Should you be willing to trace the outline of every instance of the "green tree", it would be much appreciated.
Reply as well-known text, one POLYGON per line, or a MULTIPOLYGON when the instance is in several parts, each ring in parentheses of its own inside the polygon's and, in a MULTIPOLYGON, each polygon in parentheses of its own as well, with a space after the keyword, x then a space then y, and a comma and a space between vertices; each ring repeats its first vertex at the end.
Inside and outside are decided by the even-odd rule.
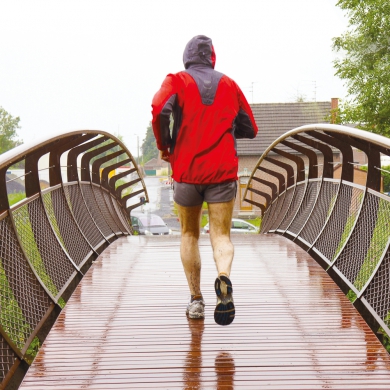
POLYGON ((383 179, 383 189, 385 193, 390 192, 390 166, 384 166, 382 167, 383 171, 381 172, 383 179))
MULTIPOLYGON (((382 171, 381 170, 381 175, 383 179, 383 192, 388 193, 390 192, 390 167, 388 164, 387 166, 383 166, 381 167, 382 171)), ((362 166, 361 168, 362 170, 367 171, 368 169, 368 167, 366 166, 362 166)))
POLYGON ((17 139, 17 134, 16 130, 20 128, 19 124, 20 118, 18 117, 12 117, 5 109, 0 106, 0 154, 1 154, 23 143, 22 141, 17 139))
POLYGON ((153 158, 157 158, 159 153, 157 147, 156 142, 152 128, 151 122, 149 122, 149 124, 147 128, 146 135, 141 146, 143 158, 144 163, 148 161, 153 158))
POLYGON ((307 102, 306 95, 305 95, 301 93, 297 92, 296 96, 294 98, 294 102, 299 103, 307 102))
POLYGON ((348 93, 348 98, 340 104, 339 117, 339 123, 355 123, 361 128, 369 131, 389 136, 390 132, 390 6, 389 0, 339 0, 337 6, 346 11, 349 18, 349 28, 344 34, 333 39, 333 49, 342 56, 334 61, 336 73, 345 83, 348 93))

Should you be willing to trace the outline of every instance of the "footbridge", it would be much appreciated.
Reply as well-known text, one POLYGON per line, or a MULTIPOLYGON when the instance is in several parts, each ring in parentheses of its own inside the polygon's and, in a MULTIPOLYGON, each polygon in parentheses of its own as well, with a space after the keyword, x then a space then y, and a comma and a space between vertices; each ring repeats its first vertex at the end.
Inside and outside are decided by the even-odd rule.
POLYGON ((248 182, 245 199, 261 210, 263 217, 260 235, 232 235, 235 248, 235 258, 232 273, 236 311, 236 320, 228 327, 217 326, 213 321, 215 268, 207 235, 200 238, 202 262, 202 289, 206 303, 205 321, 189 321, 184 314, 188 293, 180 261, 180 236, 139 236, 134 234, 129 217, 132 210, 140 206, 142 195, 148 202, 148 193, 135 161, 123 143, 108 133, 90 130, 69 132, 16 148, 0 156, 0 382, 3 389, 143 389, 390 389, 390 356, 386 349, 390 335, 390 263, 389 242, 390 198, 382 193, 381 157, 390 155, 390 143, 387 138, 342 126, 321 124, 301 127, 290 131, 274 142, 260 158, 248 182), (357 183, 355 149, 363 152, 367 161, 365 183, 357 183), (23 195, 13 193, 13 184, 22 182, 23 195), (20 175, 13 177, 8 174, 10 168, 19 169, 20 175))

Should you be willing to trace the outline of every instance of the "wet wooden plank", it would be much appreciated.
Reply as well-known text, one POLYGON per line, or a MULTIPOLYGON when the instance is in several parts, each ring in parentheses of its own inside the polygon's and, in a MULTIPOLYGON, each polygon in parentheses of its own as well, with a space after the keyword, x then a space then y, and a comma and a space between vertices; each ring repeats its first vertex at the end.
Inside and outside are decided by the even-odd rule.
POLYGON ((390 359, 388 354, 343 294, 323 270, 301 249, 283 237, 271 235, 233 236, 235 247, 235 258, 231 278, 233 282, 236 311, 235 321, 228 328, 215 325, 213 318, 215 298, 213 285, 216 273, 208 237, 202 237, 200 244, 202 260, 202 289, 206 304, 206 319, 202 321, 189 321, 185 315, 185 309, 189 296, 179 257, 179 237, 128 237, 118 240, 101 255, 84 278, 53 328, 21 385, 21 389, 47 390, 100 389, 288 389, 388 389, 390 381, 390 359))

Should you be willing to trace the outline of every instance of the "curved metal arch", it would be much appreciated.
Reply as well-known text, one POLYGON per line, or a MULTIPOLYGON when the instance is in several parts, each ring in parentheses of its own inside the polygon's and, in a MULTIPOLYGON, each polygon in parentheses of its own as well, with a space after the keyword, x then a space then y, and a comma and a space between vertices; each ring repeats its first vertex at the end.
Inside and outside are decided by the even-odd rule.
POLYGON ((57 147, 50 151, 49 162, 49 166, 54 168, 49 170, 49 176, 50 186, 54 186, 63 182, 61 171, 61 167, 60 162, 62 154, 71 149, 95 137, 95 135, 91 134, 80 134, 69 142, 63 143, 61 142, 57 147))
MULTIPOLYGON (((321 179, 313 169, 305 185, 313 187, 321 181, 320 188, 316 191, 305 191, 293 208, 290 204, 281 216, 279 207, 271 207, 262 200, 262 210, 266 209, 261 233, 276 232, 280 229, 280 221, 289 214, 287 230, 279 231, 309 252, 328 273, 346 294, 355 295, 353 303, 375 333, 380 327, 390 338, 390 328, 386 322, 390 305, 388 294, 384 294, 383 290, 388 291, 389 280, 388 271, 390 264, 390 241, 386 239, 390 234, 390 226, 388 222, 390 214, 390 197, 380 193, 380 154, 390 155, 390 140, 379 135, 343 126, 321 124, 304 126, 291 130, 273 142, 261 156, 248 182, 247 191, 253 180, 258 182, 262 180, 258 173, 265 172, 269 175, 269 164, 264 170, 262 163, 269 160, 269 153, 278 149, 280 143, 298 150, 297 144, 291 143, 289 137, 322 153, 324 157, 324 167, 321 179), (363 150, 368 159, 368 171, 365 185, 354 183, 353 147, 363 150), (341 154, 343 167, 341 179, 333 179, 333 152, 341 154), (314 229, 315 234, 308 243, 301 234, 305 226, 314 229), (274 230, 274 224, 279 224, 279 228, 274 230), (331 251, 335 256, 328 257, 331 251)), ((277 204, 283 193, 271 204, 277 204)), ((314 165, 314 159, 309 158, 309 164, 314 165)), ((258 205, 256 197, 252 203, 258 205)), ((290 158, 292 167, 295 161, 290 158)), ((299 176, 294 183, 298 184, 299 176)), ((289 188, 297 189, 297 185, 289 188)), ((258 190, 258 195, 264 195, 258 190)))
POLYGON ((368 159, 368 164, 367 181, 366 186, 376 191, 380 191, 381 172, 376 168, 380 166, 380 152, 378 148, 374 145, 370 143, 360 141, 354 137, 347 135, 337 133, 332 136, 341 140, 345 143, 348 143, 353 146, 363 151, 366 155, 368 159))
MULTIPOLYGON (((99 173, 94 170, 90 171, 90 162, 92 159, 100 154, 108 151, 114 147, 119 146, 115 141, 111 143, 106 145, 105 145, 93 150, 84 153, 81 159, 81 181, 90 181, 97 184, 100 184, 99 173), (94 180, 94 174, 98 178, 94 180)), ((96 165, 95 168, 96 171, 96 165)))
POLYGON ((248 190, 265 198, 267 203, 267 205, 271 203, 272 199, 271 195, 262 191, 258 190, 254 188, 249 188, 248 190))
POLYGON ((5 153, 0 156, 0 223, 5 218, 9 219, 5 236, 0 241, 0 252, 7 255, 8 266, 4 274, 8 281, 8 287, 18 298, 18 302, 23 303, 20 309, 24 310, 25 295, 33 295, 37 306, 44 308, 35 314, 34 324, 28 332, 21 348, 15 347, 13 335, 0 322, 0 337, 10 351, 15 354, 15 364, 6 372, 2 372, 0 387, 10 380, 14 383, 19 383, 30 363, 25 360, 25 354, 33 338, 38 337, 42 343, 59 314, 63 304, 70 296, 85 272, 99 253, 119 236, 132 233, 127 212, 140 204, 133 205, 127 210, 120 191, 115 191, 115 183, 120 178, 131 173, 137 173, 142 185, 141 192, 148 196, 145 186, 131 153, 119 139, 106 132, 91 130, 78 130, 59 133, 50 138, 19 146, 5 153), (88 188, 90 193, 96 185, 90 179, 90 159, 107 149, 109 156, 98 159, 93 164, 93 173, 99 178, 101 164, 117 155, 126 154, 126 163, 132 163, 134 167, 108 179, 109 170, 116 169, 119 164, 115 163, 102 170, 102 178, 97 193, 106 206, 101 209, 97 203, 88 208, 81 187, 88 188), (11 208, 8 199, 6 174, 9 167, 25 159, 25 192, 27 197, 11 208), (44 154, 49 154, 49 188, 42 192, 40 187, 38 161, 44 154), (62 175, 61 158, 67 152, 67 183, 62 175), (21 264, 31 271, 28 278, 14 278, 15 274, 21 275, 20 270, 21 264), (79 183, 78 166, 80 156, 85 169, 81 169, 81 179, 88 177, 87 183, 79 183), (104 220, 112 222, 103 233, 99 227, 105 227, 104 220), (18 261, 10 261, 15 252, 19 255, 18 261), (100 144, 111 139, 110 144, 99 148, 100 144), (120 152, 112 151, 113 147, 120 148, 120 152), (116 230, 110 235, 110 225, 116 230), (33 256, 37 260, 38 264, 32 261, 33 256), (97 151, 91 149, 98 147, 97 151))
MULTIPOLYGON (((318 161, 316 153, 314 151, 297 144, 291 142, 284 139, 281 143, 286 146, 287 146, 291 149, 295 150, 302 154, 307 156, 309 160, 308 180, 309 179, 310 179, 318 177, 318 161)), ((300 181, 302 180, 298 180, 296 181, 300 181)))
MULTIPOLYGON (((288 188, 294 184, 294 170, 292 166, 288 164, 270 157, 265 157, 264 160, 269 162, 285 170, 286 172, 286 179, 287 177, 286 184, 286 188, 288 188)), ((279 193, 283 192, 283 190, 279 188, 279 193)))
POLYGON ((296 155, 282 150, 278 148, 275 147, 270 150, 292 161, 296 164, 296 182, 299 182, 304 180, 305 176, 305 167, 304 160, 300 157, 296 155))
MULTIPOLYGON (((267 148, 259 159, 250 177, 243 197, 245 201, 248 201, 247 196, 247 192, 258 168, 268 155, 272 151, 294 161, 293 155, 287 153, 277 148, 277 145, 288 138, 301 133, 306 133, 315 138, 339 149, 343 156, 343 163, 348 162, 353 162, 353 156, 352 149, 350 146, 331 136, 321 133, 321 131, 325 131, 328 133, 343 133, 347 135, 358 137, 363 140, 371 142, 380 147, 390 150, 390 147, 386 138, 378 135, 340 125, 319 124, 317 125, 307 125, 296 128, 287 132, 278 138, 267 148)), ((349 169, 348 164, 342 171, 342 180, 353 181, 353 165, 349 169)), ((296 170, 301 172, 303 160, 301 158, 301 161, 297 160, 300 165, 296 170)), ((298 182, 303 176, 299 176, 296 181, 298 182)))
POLYGON ((313 139, 305 137, 299 134, 297 134, 291 137, 321 152, 323 156, 324 160, 323 165, 323 178, 333 178, 333 169, 332 165, 333 161, 333 153, 331 148, 327 145, 323 143, 316 141, 313 139))
MULTIPOLYGON (((100 168, 103 164, 120 156, 126 152, 122 150, 118 150, 120 151, 117 151, 97 159, 93 162, 92 167, 92 182, 99 185, 101 184, 101 177, 100 168)), ((114 168, 112 168, 115 163, 108 166, 109 170, 107 174, 108 177, 108 173, 114 168)))
MULTIPOLYGON (((46 154, 50 153, 58 147, 64 142, 72 142, 80 136, 77 134, 67 136, 61 139, 57 139, 52 143, 48 144, 44 144, 43 146, 34 148, 34 150, 25 157, 25 172, 30 174, 27 174, 25 180, 26 194, 27 198, 41 192, 40 191, 40 187, 38 167, 38 162, 41 157, 46 154)), ((49 170, 54 168, 54 166, 49 166, 49 170)))
POLYGON ((273 171, 270 169, 265 168, 261 167, 258 167, 258 171, 259 170, 272 176, 276 177, 276 178, 278 181, 278 189, 276 193, 277 194, 279 194, 284 191, 286 187, 285 183, 285 179, 284 175, 278 172, 273 171))
POLYGON ((253 180, 262 184, 266 185, 266 186, 270 187, 272 195, 271 196, 272 200, 273 199, 277 196, 278 192, 278 188, 276 184, 266 180, 258 178, 259 177, 253 177, 253 180))
MULTIPOLYGON (((102 169, 101 176, 101 185, 108 190, 113 193, 115 192, 115 182, 120 179, 112 180, 114 181, 109 180, 109 173, 124 165, 129 163, 133 163, 131 158, 126 159, 118 162, 102 169)), ((127 175, 127 172, 126 175, 120 176, 123 177, 127 175)))
POLYGON ((103 136, 89 142, 83 143, 69 150, 67 162, 68 167, 67 168, 68 181, 78 181, 80 180, 77 169, 77 160, 79 155, 103 143, 110 138, 107 136, 103 136))
POLYGON ((340 152, 342 156, 342 167, 341 180, 352 182, 353 180, 353 152, 351 146, 334 137, 333 135, 328 135, 321 133, 317 131, 309 131, 308 134, 322 141, 327 143, 332 146, 337 148, 340 152))
MULTIPOLYGON (((109 180, 108 186, 113 189, 115 190, 115 183, 120 179, 137 171, 137 168, 133 167, 116 175, 112 176, 109 180)), ((120 197, 120 194, 116 196, 120 197)))

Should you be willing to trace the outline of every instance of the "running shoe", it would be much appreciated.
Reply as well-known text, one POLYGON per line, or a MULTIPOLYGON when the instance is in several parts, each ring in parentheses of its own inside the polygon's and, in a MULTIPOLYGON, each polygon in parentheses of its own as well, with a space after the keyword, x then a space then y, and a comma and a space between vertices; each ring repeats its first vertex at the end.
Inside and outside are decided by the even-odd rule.
POLYGON ((215 281, 215 290, 217 297, 217 302, 216 307, 214 313, 214 318, 216 323, 220 325, 228 325, 232 323, 234 319, 235 315, 235 308, 232 294, 233 292, 232 284, 229 278, 224 275, 220 275, 215 281))
POLYGON ((203 319, 204 317, 204 310, 205 304, 203 300, 204 299, 199 299, 195 300, 192 300, 194 301, 188 303, 186 311, 186 314, 189 318, 194 319, 203 319))

